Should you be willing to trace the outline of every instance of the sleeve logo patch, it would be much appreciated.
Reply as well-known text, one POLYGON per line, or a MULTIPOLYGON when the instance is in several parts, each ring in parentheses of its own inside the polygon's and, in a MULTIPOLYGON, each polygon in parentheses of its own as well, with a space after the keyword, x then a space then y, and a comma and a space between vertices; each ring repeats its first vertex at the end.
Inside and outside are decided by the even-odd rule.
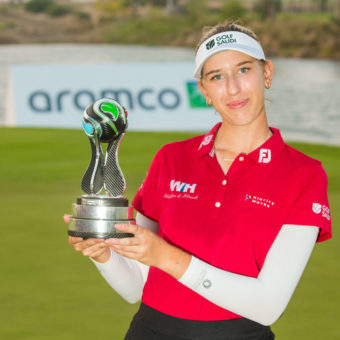
POLYGON ((319 203, 317 203, 313 202, 312 209, 312 211, 316 214, 321 214, 321 216, 325 218, 326 218, 329 222, 331 218, 330 215, 330 209, 326 205, 322 205, 319 203))
POLYGON ((204 288, 208 289, 212 286, 212 282, 209 280, 207 279, 202 282, 204 283, 202 283, 204 288))
POLYGON ((322 205, 318 203, 313 203, 313 205, 312 209, 315 214, 319 214, 321 213, 321 209, 322 205))

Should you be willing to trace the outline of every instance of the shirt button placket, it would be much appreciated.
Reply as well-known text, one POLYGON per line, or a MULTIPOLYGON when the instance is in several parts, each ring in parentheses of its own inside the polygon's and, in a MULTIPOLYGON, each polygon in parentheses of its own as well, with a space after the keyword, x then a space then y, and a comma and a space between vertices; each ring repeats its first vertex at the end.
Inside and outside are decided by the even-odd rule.
POLYGON ((226 191, 227 188, 226 187, 228 182, 227 179, 224 178, 220 183, 221 183, 221 186, 219 190, 218 189, 217 202, 216 200, 214 204, 215 210, 214 216, 215 214, 216 216, 220 213, 220 209, 217 208, 220 208, 222 206, 226 191))

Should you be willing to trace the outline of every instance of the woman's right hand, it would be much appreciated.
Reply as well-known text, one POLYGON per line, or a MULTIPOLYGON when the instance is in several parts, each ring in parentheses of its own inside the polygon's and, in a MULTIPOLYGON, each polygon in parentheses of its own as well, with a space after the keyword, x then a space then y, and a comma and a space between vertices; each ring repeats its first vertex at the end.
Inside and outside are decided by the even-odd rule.
MULTIPOLYGON (((111 251, 109 245, 105 244, 105 239, 84 239, 79 237, 75 237, 69 236, 69 243, 76 251, 81 253, 85 256, 91 257, 94 260, 101 263, 104 263, 108 261, 111 255, 111 251)), ((64 219, 65 223, 68 223, 70 215, 64 215, 64 219)))
POLYGON ((88 239, 84 240, 83 238, 69 236, 69 242, 73 247, 76 251, 81 253, 85 256, 91 257, 94 260, 101 263, 105 263, 109 260, 111 253, 110 247, 106 244, 104 239, 88 239))

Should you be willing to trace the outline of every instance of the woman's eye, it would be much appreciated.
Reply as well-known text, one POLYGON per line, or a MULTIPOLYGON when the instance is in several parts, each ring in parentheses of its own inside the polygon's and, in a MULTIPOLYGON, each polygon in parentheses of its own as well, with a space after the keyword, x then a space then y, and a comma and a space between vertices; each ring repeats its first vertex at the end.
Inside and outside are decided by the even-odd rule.
POLYGON ((215 75, 210 79, 214 80, 217 80, 222 79, 222 75, 218 74, 216 75, 215 75))
POLYGON ((243 67, 238 71, 242 74, 244 74, 248 72, 249 70, 249 68, 247 67, 243 67))

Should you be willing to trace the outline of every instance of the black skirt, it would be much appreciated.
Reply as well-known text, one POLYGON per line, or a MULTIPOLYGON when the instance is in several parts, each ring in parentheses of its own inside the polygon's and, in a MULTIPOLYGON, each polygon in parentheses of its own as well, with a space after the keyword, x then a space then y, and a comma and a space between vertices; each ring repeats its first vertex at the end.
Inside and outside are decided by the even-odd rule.
POLYGON ((265 326, 245 318, 241 318, 229 320, 213 321, 199 321, 182 319, 170 316, 153 309, 142 303, 138 311, 132 321, 124 340, 271 340, 275 337, 269 326, 265 326))

